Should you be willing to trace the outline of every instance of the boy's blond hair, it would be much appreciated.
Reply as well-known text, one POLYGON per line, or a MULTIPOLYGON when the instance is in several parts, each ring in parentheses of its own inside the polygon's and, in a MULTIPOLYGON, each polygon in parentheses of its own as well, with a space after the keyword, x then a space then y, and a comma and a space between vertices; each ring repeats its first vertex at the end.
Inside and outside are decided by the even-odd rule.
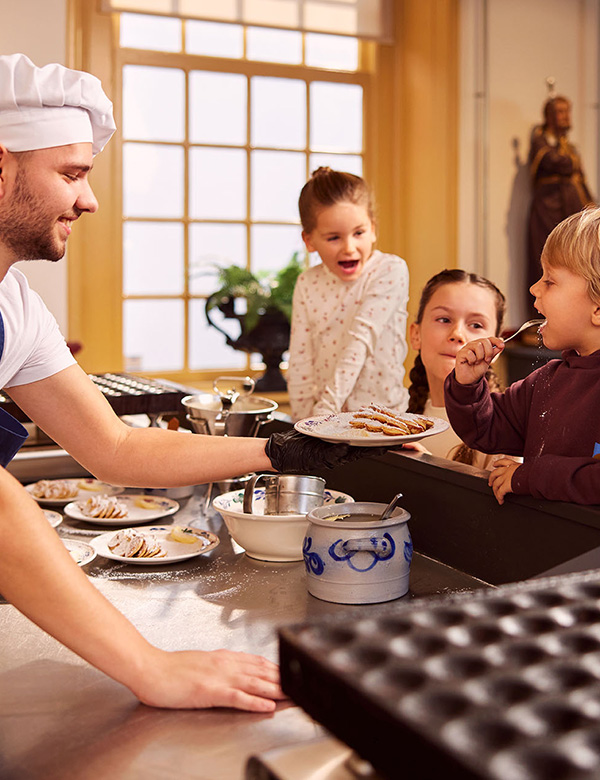
POLYGON ((544 246, 542 257, 549 267, 562 267, 586 279, 589 297, 596 303, 600 304, 600 208, 590 207, 569 217, 557 225, 549 235, 544 246))

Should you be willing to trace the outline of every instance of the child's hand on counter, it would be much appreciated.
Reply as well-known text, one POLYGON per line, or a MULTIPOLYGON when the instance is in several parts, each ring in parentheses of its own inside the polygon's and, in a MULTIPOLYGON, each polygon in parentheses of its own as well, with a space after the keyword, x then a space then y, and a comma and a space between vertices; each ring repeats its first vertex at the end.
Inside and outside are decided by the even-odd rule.
POLYGON ((455 370, 455 375, 458 382, 464 385, 474 384, 486 374, 492 361, 504 348, 504 341, 497 337, 490 337, 471 341, 461 348, 456 357, 455 370))
POLYGON ((488 481, 488 484, 492 489, 499 504, 503 504, 505 495, 512 492, 512 477, 517 468, 522 464, 509 457, 502 457, 494 461, 492 467, 488 481))

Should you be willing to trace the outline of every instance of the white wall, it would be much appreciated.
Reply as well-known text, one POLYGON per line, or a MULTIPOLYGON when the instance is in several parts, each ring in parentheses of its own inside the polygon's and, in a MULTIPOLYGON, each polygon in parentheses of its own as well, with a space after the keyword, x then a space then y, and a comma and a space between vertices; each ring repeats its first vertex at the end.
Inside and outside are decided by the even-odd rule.
MULTIPOLYGON (((24 53, 40 66, 53 62, 65 64, 66 54, 66 0, 0 0, 0 53, 7 54, 20 52, 24 53)), ((60 262, 52 263, 42 261, 19 263, 18 267, 26 273, 32 287, 41 294, 49 308, 57 319, 62 332, 68 339, 67 324, 67 257, 60 262)))
POLYGON ((507 295, 509 305, 508 326, 522 322, 529 298, 526 289, 526 228, 530 194, 529 176, 526 166, 531 128, 541 121, 542 106, 548 96, 546 78, 555 77, 557 92, 568 97, 573 103, 571 140, 578 146, 592 194, 598 195, 598 0, 462 0, 460 182, 459 265, 492 278, 507 295))

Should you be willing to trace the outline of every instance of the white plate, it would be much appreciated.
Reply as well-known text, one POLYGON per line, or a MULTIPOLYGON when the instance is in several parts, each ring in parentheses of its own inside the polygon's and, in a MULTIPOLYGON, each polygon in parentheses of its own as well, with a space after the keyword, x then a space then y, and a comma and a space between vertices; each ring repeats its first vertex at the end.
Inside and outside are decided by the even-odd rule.
POLYGON ((132 558, 116 555, 109 549, 108 544, 117 531, 105 532, 90 542, 98 554, 109 559, 130 564, 149 565, 155 566, 185 560, 207 552, 215 548, 219 543, 219 539, 216 535, 201 529, 191 529, 198 538, 197 542, 187 544, 166 539, 172 530, 172 526, 144 526, 132 530, 152 533, 158 540, 167 553, 165 557, 141 558, 132 558))
POLYGON ((145 496, 141 494, 133 495, 120 495, 118 500, 127 507, 128 513, 125 517, 99 518, 90 517, 82 512, 78 505, 78 501, 74 501, 66 505, 64 509, 65 514, 74 519, 100 525, 124 528, 132 524, 145 523, 174 514, 179 508, 179 503, 166 497, 150 496, 145 496), (143 497, 150 499, 157 505, 157 509, 148 509, 137 506, 135 501, 143 497))
POLYGON ((73 559, 80 566, 85 565, 93 560, 97 554, 95 549, 89 544, 73 540, 63 539, 62 541, 73 559))
POLYGON ((56 528, 62 521, 62 515, 58 512, 51 510, 42 510, 44 514, 50 523, 53 528, 56 528))
MULTIPOLYGON (((355 446, 376 447, 384 445, 390 447, 399 446, 405 443, 419 440, 443 432, 449 427, 449 423, 439 418, 433 417, 427 418, 434 421, 433 427, 421 433, 394 436, 381 433, 370 432, 363 428, 356 429, 349 427, 349 421, 354 417, 352 412, 311 417, 296 422, 294 428, 304 434, 334 443, 344 443, 355 446)), ((425 416, 406 413, 401 415, 408 419, 425 416)))
POLYGON ((34 495, 33 490, 36 483, 32 483, 25 486, 25 488, 34 499, 40 503, 55 506, 61 506, 73 501, 80 500, 86 497, 102 494, 105 495, 116 495, 122 493, 124 488, 111 485, 94 479, 77 478, 62 480, 47 480, 65 482, 79 486, 85 483, 89 486, 87 490, 80 486, 77 495, 73 497, 57 499, 43 498, 39 498, 34 495))

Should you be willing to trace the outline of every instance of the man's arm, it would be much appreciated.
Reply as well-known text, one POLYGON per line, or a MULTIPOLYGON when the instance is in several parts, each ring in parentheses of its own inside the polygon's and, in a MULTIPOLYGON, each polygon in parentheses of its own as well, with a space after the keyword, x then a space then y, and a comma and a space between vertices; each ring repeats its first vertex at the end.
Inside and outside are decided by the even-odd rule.
POLYGON ((9 388, 10 396, 30 418, 55 441, 98 478, 112 483, 133 487, 166 487, 196 484, 218 480, 252 471, 272 470, 271 462, 265 454, 265 440, 251 437, 219 437, 171 431, 155 428, 131 428, 120 420, 102 394, 81 368, 76 364, 44 380, 9 388))
POLYGON ((262 712, 274 710, 276 699, 282 698, 276 665, 258 656, 225 651, 207 652, 165 652, 149 644, 126 618, 103 597, 74 562, 38 506, 12 476, 0 467, 0 593, 31 620, 94 666, 128 687, 143 702, 153 706, 175 708, 226 706, 262 712))

